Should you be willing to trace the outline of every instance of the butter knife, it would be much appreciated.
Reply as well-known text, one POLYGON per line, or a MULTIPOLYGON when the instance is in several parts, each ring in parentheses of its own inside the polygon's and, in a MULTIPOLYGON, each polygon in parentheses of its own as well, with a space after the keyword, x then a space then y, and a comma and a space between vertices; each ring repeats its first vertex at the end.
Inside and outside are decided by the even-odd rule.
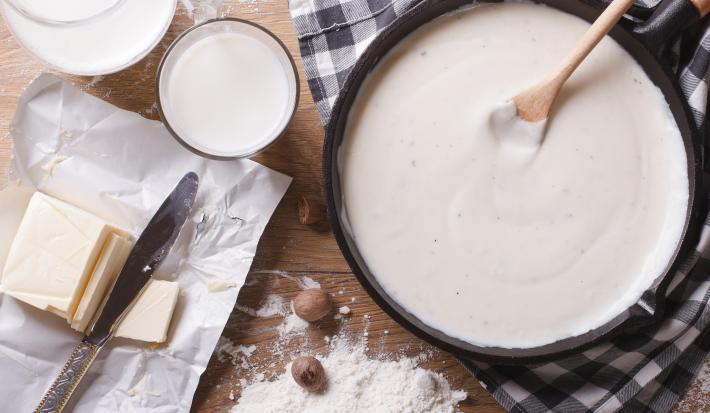
POLYGON ((110 293, 102 310, 91 330, 73 350, 67 362, 35 410, 35 413, 59 413, 63 411, 73 393, 100 351, 112 337, 114 329, 146 285, 154 272, 168 254, 188 216, 195 199, 199 180, 195 173, 191 172, 184 176, 150 221, 133 248, 110 293))

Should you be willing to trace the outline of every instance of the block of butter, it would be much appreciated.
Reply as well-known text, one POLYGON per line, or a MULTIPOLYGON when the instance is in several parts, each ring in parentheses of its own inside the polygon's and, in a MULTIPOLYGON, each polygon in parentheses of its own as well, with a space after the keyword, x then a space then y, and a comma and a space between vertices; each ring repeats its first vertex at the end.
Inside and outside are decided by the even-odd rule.
POLYGON ((166 341, 171 319, 178 298, 179 287, 177 282, 153 279, 148 283, 143 291, 124 318, 122 319, 115 332, 115 336, 145 341, 162 343, 166 341))
POLYGON ((71 323, 72 328, 78 331, 86 331, 93 317, 116 278, 120 272, 131 250, 132 244, 128 239, 116 234, 111 234, 94 268, 92 275, 89 279, 71 323))
MULTIPOLYGON (((79 208, 36 191, 32 196, 10 247, 0 280, 0 287, 2 291, 30 305, 56 314, 67 320, 71 327, 83 333, 87 330, 124 264, 132 247, 130 235, 125 231, 79 208)), ((158 288, 151 285, 157 281, 151 281, 122 323, 123 336, 143 341, 164 341, 177 297, 178 283, 165 281, 158 282, 158 288), (133 311, 140 312, 142 316, 131 315, 133 311)))
POLYGON ((101 253, 112 234, 129 239, 128 233, 81 209, 36 191, 32 197, 16 234, 5 263, 2 278, 3 290, 14 297, 38 308, 52 312, 71 322, 86 287, 101 253))

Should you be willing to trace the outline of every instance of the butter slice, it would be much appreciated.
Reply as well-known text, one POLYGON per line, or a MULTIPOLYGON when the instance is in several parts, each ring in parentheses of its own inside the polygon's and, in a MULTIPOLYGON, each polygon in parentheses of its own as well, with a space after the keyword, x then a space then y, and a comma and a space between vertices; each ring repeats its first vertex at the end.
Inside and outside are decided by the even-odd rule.
POLYGON ((179 286, 177 282, 158 280, 150 280, 148 284, 135 303, 120 323, 115 332, 115 336, 144 341, 161 343, 166 341, 172 315, 178 298, 179 286))
POLYGON ((4 268, 1 281, 4 291, 8 294, 40 309, 52 312, 71 321, 100 254, 110 235, 114 233, 128 237, 128 234, 97 217, 69 204, 37 192, 32 197, 11 247, 4 268))
POLYGON ((85 289, 71 323, 71 327, 80 332, 85 332, 94 317, 108 290, 113 284, 121 270, 131 250, 132 244, 129 240, 122 236, 117 234, 111 234, 109 239, 101 254, 85 289))

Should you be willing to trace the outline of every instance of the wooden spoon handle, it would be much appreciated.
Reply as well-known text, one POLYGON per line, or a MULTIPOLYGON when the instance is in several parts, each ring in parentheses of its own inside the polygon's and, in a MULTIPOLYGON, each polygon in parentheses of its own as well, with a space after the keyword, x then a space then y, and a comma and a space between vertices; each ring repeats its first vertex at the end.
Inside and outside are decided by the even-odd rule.
POLYGON ((699 13, 701 18, 708 14, 709 11, 710 13, 710 0, 690 0, 690 1, 697 9, 699 13))
MULTIPOLYGON (((570 54, 563 60, 562 65, 552 78, 563 84, 600 41, 614 26, 634 3, 634 0, 613 0, 587 31, 580 39, 570 54)), ((710 0, 692 0, 696 1, 710 4, 710 0)))
POLYGON ((634 2, 634 0, 613 0, 577 43, 571 53, 566 56, 559 67, 543 81, 516 95, 513 99, 519 117, 529 122, 538 122, 547 119, 550 109, 562 86, 591 51, 621 18, 634 2))

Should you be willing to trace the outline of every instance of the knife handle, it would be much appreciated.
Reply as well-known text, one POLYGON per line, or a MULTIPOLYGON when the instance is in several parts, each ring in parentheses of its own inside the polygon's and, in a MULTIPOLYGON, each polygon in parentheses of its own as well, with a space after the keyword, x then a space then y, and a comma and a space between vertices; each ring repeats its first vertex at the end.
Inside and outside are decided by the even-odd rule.
POLYGON ((34 413, 61 413, 67 404, 74 391, 95 359, 100 348, 93 344, 83 341, 75 347, 66 363, 60 373, 42 399, 39 405, 34 411, 34 413))

